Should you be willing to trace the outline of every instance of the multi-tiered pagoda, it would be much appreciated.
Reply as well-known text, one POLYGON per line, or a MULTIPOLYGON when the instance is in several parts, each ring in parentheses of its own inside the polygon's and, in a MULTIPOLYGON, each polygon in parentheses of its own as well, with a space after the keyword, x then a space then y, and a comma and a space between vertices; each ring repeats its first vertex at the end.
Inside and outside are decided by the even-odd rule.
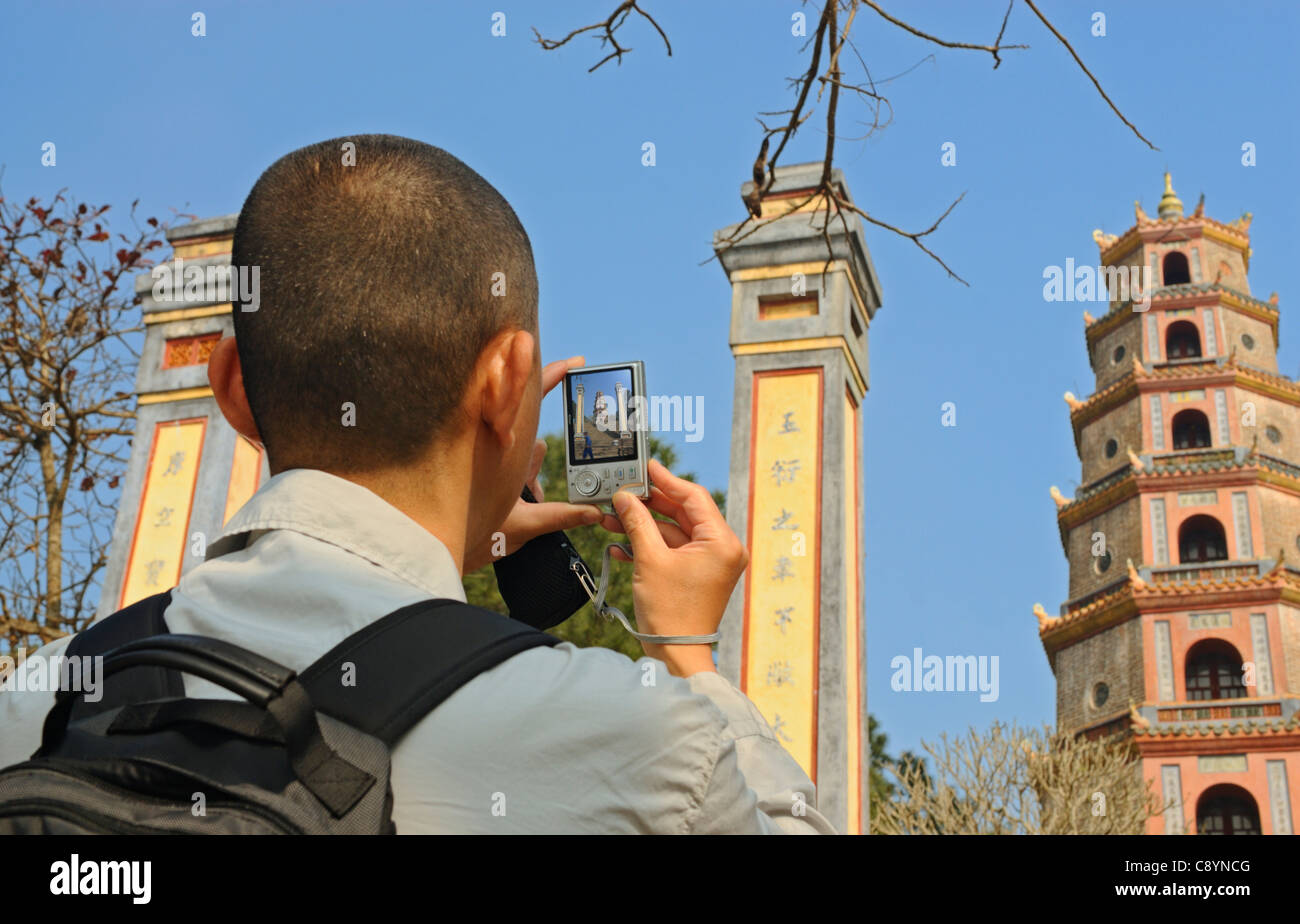
POLYGON ((1072 499, 1053 488, 1061 539, 1069 565, 1069 598, 1055 619, 1037 606, 1040 636, 1056 677, 1058 727, 1088 735, 1131 734, 1146 775, 1168 808, 1148 824, 1148 833, 1292 834, 1300 789, 1300 385, 1277 372, 1278 297, 1260 301, 1249 292, 1250 213, 1226 224, 1204 215, 1204 198, 1188 216, 1166 173, 1164 194, 1154 219, 1136 205, 1136 223, 1120 236, 1095 233, 1102 268, 1123 267, 1130 279, 1139 272, 1147 291, 1111 291, 1108 311, 1097 319, 1085 311, 1086 339, 1097 388, 1085 401, 1066 395, 1082 471, 1081 486, 1072 499))

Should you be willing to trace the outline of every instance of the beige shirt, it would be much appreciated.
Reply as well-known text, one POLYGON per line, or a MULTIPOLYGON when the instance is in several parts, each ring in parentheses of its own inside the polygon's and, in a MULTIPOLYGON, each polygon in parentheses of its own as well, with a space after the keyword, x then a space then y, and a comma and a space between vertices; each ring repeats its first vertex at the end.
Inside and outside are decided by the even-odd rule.
MULTIPOLYGON (((835 833, 816 807, 814 787, 749 699, 715 672, 682 679, 670 675, 662 662, 563 643, 524 651, 467 683, 399 740, 392 753, 393 817, 399 833, 646 833, 835 833)), ((221 539, 211 544, 206 561, 181 578, 165 616, 171 632, 220 637, 300 671, 350 634, 400 607, 431 597, 465 600, 461 577, 441 541, 368 489, 317 470, 292 470, 275 476, 233 517, 221 539)), ((0 767, 27 759, 39 745, 41 726, 54 694, 0 688, 0 767)), ((184 677, 188 697, 231 698, 233 694, 205 680, 184 677)), ((60 638, 35 654, 58 654, 69 640, 60 638)))

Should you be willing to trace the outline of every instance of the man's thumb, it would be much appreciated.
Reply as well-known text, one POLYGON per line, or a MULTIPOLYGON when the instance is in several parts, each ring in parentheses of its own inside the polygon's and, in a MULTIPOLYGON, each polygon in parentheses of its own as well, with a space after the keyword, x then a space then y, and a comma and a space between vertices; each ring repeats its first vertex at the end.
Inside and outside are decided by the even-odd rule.
POLYGON ((654 524, 652 514, 629 492, 621 491, 614 495, 612 502, 621 524, 633 546, 634 552, 638 545, 659 539, 662 545, 662 538, 654 524))

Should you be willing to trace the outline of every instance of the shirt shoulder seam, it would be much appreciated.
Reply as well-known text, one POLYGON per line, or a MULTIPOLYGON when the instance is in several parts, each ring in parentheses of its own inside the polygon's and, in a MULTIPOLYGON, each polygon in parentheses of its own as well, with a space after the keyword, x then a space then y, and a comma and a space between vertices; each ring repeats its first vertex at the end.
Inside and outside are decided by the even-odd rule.
POLYGON ((728 739, 719 734, 714 734, 714 745, 704 773, 699 774, 701 780, 692 794, 690 803, 687 808, 683 824, 683 833, 691 834, 703 810, 704 800, 712 782, 723 748, 728 744, 728 739))

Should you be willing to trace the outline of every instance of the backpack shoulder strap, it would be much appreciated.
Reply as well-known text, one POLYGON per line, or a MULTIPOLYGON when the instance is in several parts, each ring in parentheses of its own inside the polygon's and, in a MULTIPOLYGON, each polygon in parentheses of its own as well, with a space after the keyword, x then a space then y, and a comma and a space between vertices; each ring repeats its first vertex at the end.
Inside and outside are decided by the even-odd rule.
MULTIPOLYGON (((64 650, 65 657, 102 656, 124 644, 151 636, 170 633, 164 615, 171 600, 171 590, 142 599, 93 624, 75 636, 64 650)), ((155 666, 139 666, 127 669, 115 675, 104 686, 101 698, 93 703, 79 697, 73 707, 72 718, 77 720, 121 706, 139 702, 185 696, 182 675, 177 671, 155 666)))
MULTIPOLYGON (((526 649, 557 644, 560 640, 500 614, 451 599, 429 599, 400 609, 350 635, 301 673, 300 680, 318 710, 376 736, 390 746, 407 730, 468 681, 526 649), (351 664, 355 686, 344 685, 344 664, 351 664)), ((101 656, 129 642, 170 632, 163 616, 172 596, 170 590, 141 600, 101 620, 75 636, 64 651, 65 656, 101 656)), ((92 703, 79 696, 74 704, 71 719, 76 721, 117 707, 186 696, 181 672, 158 666, 136 666, 119 672, 105 682, 101 699, 92 703)))
POLYGON ((302 672, 300 679, 318 710, 376 736, 391 747, 401 735, 469 680, 528 648, 557 645, 560 640, 500 614, 451 599, 430 599, 403 607, 349 636, 302 672), (344 673, 345 665, 352 665, 348 675, 344 673))

